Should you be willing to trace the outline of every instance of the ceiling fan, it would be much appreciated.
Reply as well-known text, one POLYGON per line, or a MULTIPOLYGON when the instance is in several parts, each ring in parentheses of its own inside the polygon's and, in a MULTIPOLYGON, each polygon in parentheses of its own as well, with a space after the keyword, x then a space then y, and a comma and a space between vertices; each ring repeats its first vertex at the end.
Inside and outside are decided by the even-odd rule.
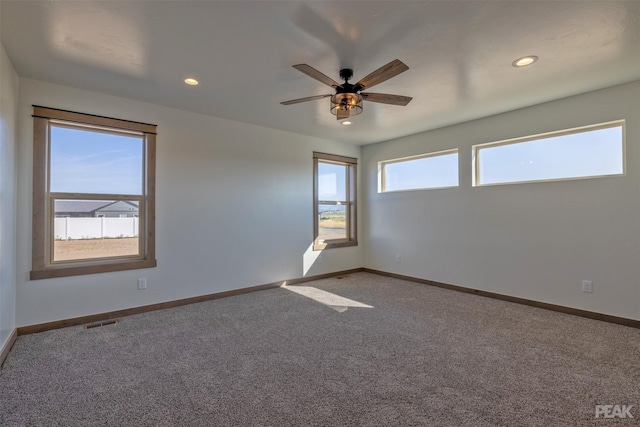
POLYGON ((293 65, 294 68, 311 77, 335 89, 335 94, 318 95, 281 102, 282 105, 288 105, 330 97, 332 114, 336 115, 337 120, 342 120, 360 114, 363 109, 363 100, 393 105, 405 106, 411 101, 412 97, 388 94, 365 92, 361 92, 387 80, 409 69, 409 67, 401 61, 396 59, 374 71, 354 84, 348 83, 353 75, 353 70, 348 68, 340 70, 339 74, 344 83, 339 83, 312 67, 306 64, 293 65))

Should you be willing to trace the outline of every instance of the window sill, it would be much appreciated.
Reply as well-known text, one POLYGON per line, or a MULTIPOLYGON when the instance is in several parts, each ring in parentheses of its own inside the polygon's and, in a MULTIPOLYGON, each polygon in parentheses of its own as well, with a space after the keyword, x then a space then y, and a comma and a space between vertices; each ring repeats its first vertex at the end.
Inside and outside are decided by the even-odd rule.
POLYGON ((50 267, 39 270, 32 270, 30 273, 30 280, 35 280, 62 277, 121 271, 148 268, 152 268, 157 266, 157 260, 149 260, 121 261, 110 263, 84 265, 76 266, 71 266, 67 265, 58 267, 50 267))
POLYGON ((340 248, 347 247, 358 246, 358 243, 355 239, 350 241, 342 241, 322 243, 314 243, 313 247, 313 251, 317 251, 329 249, 340 248))

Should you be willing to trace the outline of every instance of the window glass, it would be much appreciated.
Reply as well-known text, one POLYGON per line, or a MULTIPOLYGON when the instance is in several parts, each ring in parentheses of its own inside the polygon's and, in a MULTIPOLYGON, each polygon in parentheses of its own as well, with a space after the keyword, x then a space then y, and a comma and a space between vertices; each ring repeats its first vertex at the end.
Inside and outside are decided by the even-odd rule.
POLYGON ((52 262, 113 257, 136 256, 140 255, 139 238, 139 223, 138 219, 139 201, 87 200, 68 200, 60 199, 54 201, 54 225, 53 229, 54 241, 52 262))
POLYGON ((343 165, 322 162, 318 161, 318 223, 319 227, 318 232, 318 238, 322 240, 339 239, 344 239, 347 237, 346 230, 346 178, 347 166, 343 165))
POLYGON ((556 180, 624 174, 624 121, 615 123, 561 132, 534 138, 525 138, 504 143, 488 144, 474 147, 476 159, 476 169, 475 184, 479 185, 548 180, 556 180))
POLYGON ((403 159, 392 160, 380 162, 381 183, 379 191, 383 192, 418 189, 455 187, 459 185, 458 172, 458 150, 450 150, 445 152, 435 153, 403 159))
POLYGON ((57 126, 51 126, 51 167, 50 188, 51 192, 142 195, 143 177, 143 138, 140 136, 91 131, 82 129, 57 126))
POLYGON ((318 161, 318 196, 319 200, 328 201, 345 201, 346 197, 346 173, 347 165, 342 165, 318 161))

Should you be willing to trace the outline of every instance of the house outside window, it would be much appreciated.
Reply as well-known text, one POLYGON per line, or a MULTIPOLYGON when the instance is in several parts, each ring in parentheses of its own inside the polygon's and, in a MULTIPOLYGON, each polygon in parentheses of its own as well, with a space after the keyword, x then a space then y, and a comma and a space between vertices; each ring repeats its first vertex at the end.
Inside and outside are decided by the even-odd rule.
POLYGON ((142 123, 34 106, 33 246, 31 279, 36 279, 152 267, 156 266, 155 253, 155 144, 156 126, 142 123))

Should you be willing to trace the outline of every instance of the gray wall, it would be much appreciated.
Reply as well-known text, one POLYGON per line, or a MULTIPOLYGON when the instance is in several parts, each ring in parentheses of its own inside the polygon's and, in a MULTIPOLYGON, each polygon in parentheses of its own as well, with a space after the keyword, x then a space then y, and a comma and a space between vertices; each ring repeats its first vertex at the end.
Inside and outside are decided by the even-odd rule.
POLYGON ((17 325, 22 326, 150 304, 362 266, 361 247, 328 250, 320 259, 309 250, 313 237, 312 196, 313 150, 359 158, 360 147, 245 124, 27 79, 20 79, 18 191, 17 289, 16 301, 17 325), (150 123, 158 125, 157 150, 157 268, 122 272, 32 281, 27 279, 31 263, 32 104, 150 123), (148 278, 148 290, 136 290, 139 276, 148 278))
POLYGON ((18 92, 18 77, 8 58, 0 39, 0 349, 4 346, 15 327, 15 297, 16 283, 15 250, 16 237, 15 233, 16 223, 16 135, 18 92))
POLYGON ((363 184, 363 229, 366 267, 477 289, 640 320, 640 175, 638 166, 640 162, 640 81, 628 84, 580 95, 412 136, 363 147, 362 156, 363 184), (626 176, 566 181, 502 185, 472 188, 471 145, 610 121, 626 118, 626 176), (459 147, 460 188, 377 194, 377 165, 379 161, 459 147), (581 280, 593 280, 593 294, 581 293, 581 280))
MULTIPOLYGON (((249 125, 27 79, 20 79, 18 162, 18 208, 16 252, 16 325, 21 326, 92 314, 362 266, 608 314, 640 319, 640 254, 639 120, 640 81, 362 148, 249 125), (158 124, 157 268, 152 269, 45 280, 29 281, 31 245, 31 189, 32 103, 47 106, 158 124), (471 145, 602 122, 627 118, 627 176, 595 179, 471 188, 471 145), (360 158, 360 247, 312 252, 312 154, 315 150, 360 158), (460 188, 377 194, 377 161, 456 147, 460 148, 460 188), (594 281, 594 294, 581 293, 580 282, 584 279, 594 281), (148 277, 149 290, 136 290, 137 277, 148 277)), ((3 288, 12 294, 12 280, 3 288)), ((10 303, 3 309, 13 315, 10 303)))

